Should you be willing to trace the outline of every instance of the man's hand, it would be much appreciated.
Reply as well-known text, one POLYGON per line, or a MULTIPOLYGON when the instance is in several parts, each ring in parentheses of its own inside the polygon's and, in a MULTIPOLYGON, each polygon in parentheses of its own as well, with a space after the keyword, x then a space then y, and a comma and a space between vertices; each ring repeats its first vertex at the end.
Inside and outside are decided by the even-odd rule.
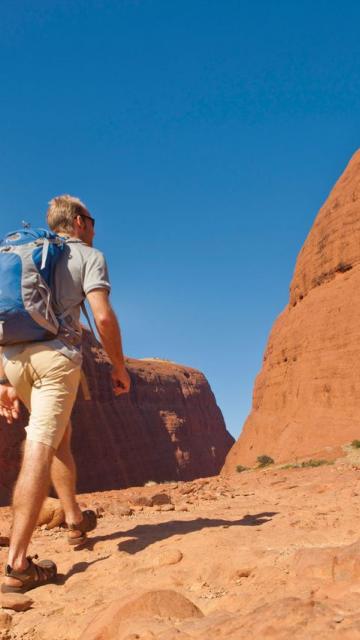
POLYGON ((14 388, 10 385, 0 385, 0 415, 4 417, 8 424, 12 424, 19 416, 20 410, 20 404, 14 388))
POLYGON ((131 381, 130 377, 124 365, 123 367, 113 367, 112 374, 111 373, 112 378, 113 390, 115 395, 118 396, 129 392, 131 381))

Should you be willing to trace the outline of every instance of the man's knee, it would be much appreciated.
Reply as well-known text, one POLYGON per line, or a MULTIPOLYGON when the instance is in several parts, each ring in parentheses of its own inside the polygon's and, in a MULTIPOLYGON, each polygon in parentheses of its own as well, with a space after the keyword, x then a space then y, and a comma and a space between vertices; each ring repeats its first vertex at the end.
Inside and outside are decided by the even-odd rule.
POLYGON ((37 465, 43 467, 50 467, 54 454, 54 449, 50 446, 43 443, 28 439, 26 439, 23 450, 23 458, 22 467, 29 465, 37 465))

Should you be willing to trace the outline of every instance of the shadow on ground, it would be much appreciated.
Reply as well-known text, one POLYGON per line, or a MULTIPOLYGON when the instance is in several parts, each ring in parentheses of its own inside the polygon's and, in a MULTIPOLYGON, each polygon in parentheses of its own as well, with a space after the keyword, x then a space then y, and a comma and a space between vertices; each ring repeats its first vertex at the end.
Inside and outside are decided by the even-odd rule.
POLYGON ((118 546, 119 551, 123 551, 132 554, 138 553, 152 544, 175 535, 184 535, 207 528, 219 527, 228 528, 235 526, 260 526, 270 521, 278 512, 264 512, 256 514, 249 514, 238 520, 209 519, 205 518, 198 518, 194 520, 184 521, 175 520, 162 523, 138 525, 132 529, 125 531, 117 531, 111 534, 93 537, 88 541, 87 548, 92 549, 99 542, 104 541, 115 540, 122 537, 131 538, 119 543, 118 546))
MULTIPOLYGON (((128 538, 118 544, 118 550, 130 554, 136 554, 154 543, 176 535, 184 535, 207 528, 212 528, 216 527, 229 528, 235 526, 260 526, 270 521, 279 512, 263 512, 256 514, 248 514, 239 520, 231 520, 198 518, 194 520, 186 521, 181 521, 175 520, 162 523, 139 525, 127 531, 117 531, 107 535, 93 537, 88 539, 87 544, 82 546, 82 550, 84 546, 91 551, 98 542, 114 540, 123 537, 128 538)), ((65 574, 58 574, 56 582, 58 585, 62 585, 72 576, 76 574, 85 572, 89 566, 106 559, 110 556, 108 555, 89 562, 83 562, 75 563, 69 571, 65 574)))
POLYGON ((109 555, 96 559, 90 562, 84 562, 86 561, 75 563, 71 568, 66 574, 57 573, 56 584, 61 585, 65 584, 68 579, 74 575, 85 572, 89 566, 102 561, 110 557, 109 555))

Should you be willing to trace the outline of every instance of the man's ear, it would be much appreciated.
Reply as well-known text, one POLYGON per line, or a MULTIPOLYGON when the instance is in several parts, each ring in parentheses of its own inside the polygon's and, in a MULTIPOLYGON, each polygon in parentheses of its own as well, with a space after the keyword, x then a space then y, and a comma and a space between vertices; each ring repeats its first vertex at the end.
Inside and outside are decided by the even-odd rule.
POLYGON ((75 216, 74 221, 75 225, 81 229, 83 229, 85 226, 85 224, 83 220, 80 215, 76 215, 78 216, 75 216))

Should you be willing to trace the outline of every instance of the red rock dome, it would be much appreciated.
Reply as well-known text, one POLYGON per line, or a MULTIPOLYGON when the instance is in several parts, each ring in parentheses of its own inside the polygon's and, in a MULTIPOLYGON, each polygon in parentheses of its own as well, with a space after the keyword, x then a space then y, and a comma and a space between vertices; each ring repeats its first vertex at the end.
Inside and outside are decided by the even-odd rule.
POLYGON ((331 459, 340 453, 340 446, 360 436, 360 187, 360 151, 352 159, 319 213, 299 255, 290 289, 289 304, 277 319, 272 329, 264 356, 263 367, 255 382, 252 409, 239 439, 228 455, 223 471, 232 472, 237 464, 253 465, 258 455, 269 455, 277 462, 290 461, 308 456, 319 456, 331 459))

